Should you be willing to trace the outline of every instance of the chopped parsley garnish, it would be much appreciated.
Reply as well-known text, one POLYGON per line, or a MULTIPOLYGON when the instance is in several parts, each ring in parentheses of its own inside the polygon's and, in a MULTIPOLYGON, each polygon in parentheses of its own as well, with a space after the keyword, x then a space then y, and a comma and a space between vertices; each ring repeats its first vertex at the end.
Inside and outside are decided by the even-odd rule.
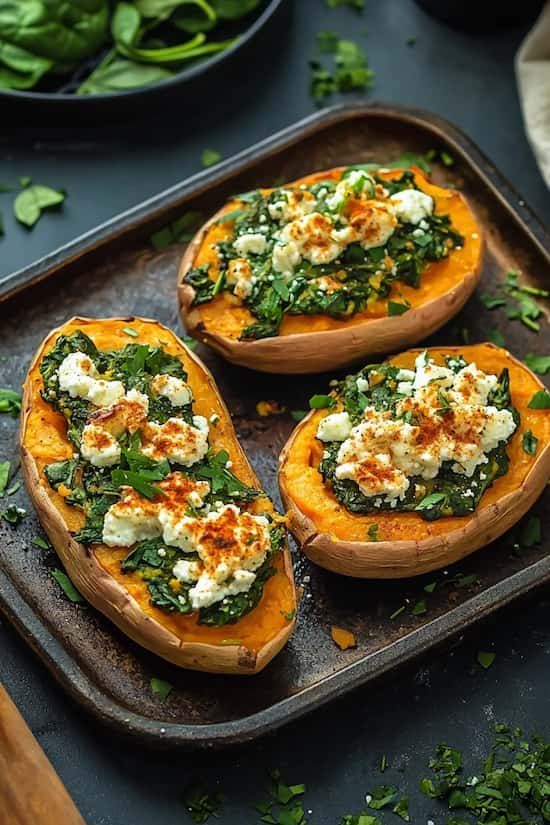
POLYGON ((421 599, 415 603, 412 610, 412 614, 417 616, 424 615, 427 611, 427 604, 425 599, 421 599))
POLYGON ((477 661, 480 666, 485 669, 490 668, 496 658, 496 654, 493 652, 479 650, 477 654, 477 661))
POLYGON ((368 67, 367 56, 355 41, 345 39, 341 39, 332 33, 322 32, 318 35, 318 43, 320 51, 324 54, 332 54, 334 65, 329 68, 318 60, 310 61, 310 71, 311 75, 310 88, 311 94, 316 103, 321 103, 328 97, 337 92, 343 93, 360 90, 364 91, 372 86, 374 74, 368 67))
POLYGON ((538 320, 543 310, 535 298, 546 298, 550 297, 550 291, 526 285, 520 283, 519 272, 513 270, 506 273, 504 282, 498 285, 498 294, 494 295, 482 294, 481 299, 485 307, 490 310, 500 308, 504 309, 506 316, 509 320, 518 320, 525 326, 535 332, 539 332, 540 326, 538 320))
POLYGON ((408 311, 411 306, 409 301, 402 302, 398 302, 390 300, 387 305, 388 311, 389 316, 401 315, 408 311))
POLYGON ((502 333, 497 328, 491 328, 487 333, 487 340, 497 346, 501 347, 505 347, 506 345, 505 339, 502 333))
POLYGON ((397 794, 397 790, 395 787, 387 785, 380 786, 377 786, 368 791, 367 798, 370 797, 367 803, 369 808, 376 810, 381 810, 393 802, 397 794))
POLYGON ((378 533, 379 529, 379 525, 376 523, 372 523, 374 524, 369 525, 367 533, 368 533, 369 540, 375 542, 379 541, 379 537, 378 533))
POLYGON ((150 681, 150 686, 152 694, 158 697, 161 701, 165 701, 173 690, 173 685, 167 681, 156 677, 153 677, 150 681))
POLYGON ((22 398, 20 394, 12 389, 0 388, 0 413, 6 413, 11 414, 14 418, 18 415, 21 409, 22 398))
POLYGON ((538 391, 533 395, 528 404, 528 407, 532 409, 550 409, 550 393, 545 389, 538 391))
POLYGON ((202 151, 201 156, 201 163, 203 167, 207 168, 217 164, 222 160, 222 155, 219 151, 207 148, 202 151))
POLYGON ((321 394, 316 394, 311 397, 309 401, 310 409, 317 409, 332 408, 336 406, 336 399, 332 396, 321 394))
POLYGON ((25 510, 22 508, 12 504, 7 507, 5 511, 0 511, 0 517, 10 524, 16 526, 24 519, 27 514, 25 510))
POLYGON ((523 433, 522 440, 522 448, 527 454, 534 455, 536 454, 538 445, 538 438, 534 436, 530 429, 523 433))
POLYGON ((10 461, 5 461, 0 464, 0 496, 4 493, 8 482, 10 466, 10 461))
POLYGON ((528 548, 540 543, 542 539, 542 532, 541 521, 539 516, 529 515, 520 523, 519 542, 520 546, 528 548))
POLYGON ((206 823, 212 817, 218 817, 223 803, 223 795, 218 792, 213 793, 202 787, 193 786, 188 788, 185 793, 184 799, 184 803, 191 818, 194 823, 206 823))
POLYGON ((36 536, 32 538, 31 544, 41 549, 46 550, 50 550, 51 546, 47 540, 39 536, 36 536))
POLYGON ((85 601, 83 597, 76 588, 67 574, 63 571, 55 567, 51 572, 52 577, 58 584, 68 600, 74 603, 82 603, 85 601))
POLYGON ((410 822, 409 806, 409 802, 407 797, 401 797, 397 802, 392 809, 393 812, 406 822, 410 822))
POLYGON ((550 356, 537 355, 533 354, 527 354, 525 361, 526 365, 534 372, 541 375, 547 374, 550 370, 550 356))
POLYGON ((161 228, 151 235, 150 242, 154 249, 161 250, 172 244, 179 243, 188 243, 193 237, 204 221, 204 216, 202 212, 196 211, 190 211, 185 213, 179 218, 167 225, 161 228))

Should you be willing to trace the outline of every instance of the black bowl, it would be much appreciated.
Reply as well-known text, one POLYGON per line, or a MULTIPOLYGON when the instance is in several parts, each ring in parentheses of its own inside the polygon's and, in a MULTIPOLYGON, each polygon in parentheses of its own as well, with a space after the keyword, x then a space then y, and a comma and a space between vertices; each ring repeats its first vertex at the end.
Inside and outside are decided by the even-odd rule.
POLYGON ((185 103, 215 84, 215 77, 223 75, 223 86, 228 88, 226 71, 239 68, 253 47, 260 46, 261 41, 267 38, 272 26, 281 20, 284 10, 289 8, 291 0, 270 0, 263 7, 252 15, 252 22, 233 45, 224 51, 196 63, 184 69, 173 77, 155 84, 117 93, 82 95, 59 91, 38 91, 0 90, 0 107, 3 113, 10 113, 22 120, 47 126, 61 125, 65 122, 75 123, 80 122, 95 123, 122 119, 162 108, 176 98, 185 103))

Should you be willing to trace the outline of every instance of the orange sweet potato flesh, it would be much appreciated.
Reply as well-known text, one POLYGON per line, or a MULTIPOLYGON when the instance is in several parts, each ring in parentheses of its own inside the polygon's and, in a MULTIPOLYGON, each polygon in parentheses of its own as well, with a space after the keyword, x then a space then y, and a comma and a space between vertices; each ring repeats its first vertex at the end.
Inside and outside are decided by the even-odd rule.
MULTIPOLYGON (((447 259, 429 264, 421 275, 421 286, 417 289, 400 282, 394 283, 390 295, 371 304, 368 308, 346 320, 340 320, 324 315, 286 315, 281 324, 279 336, 306 333, 350 327, 370 319, 387 317, 387 300, 408 301, 413 309, 446 293, 477 268, 482 246, 481 232, 473 214, 459 192, 439 187, 427 180, 419 169, 413 168, 416 185, 434 198, 436 213, 449 214, 455 230, 465 237, 464 248, 452 250, 447 259)), ((223 292, 211 301, 197 307, 205 328, 219 335, 237 339, 244 328, 255 321, 254 317, 238 298, 227 292, 223 292)), ((229 221, 221 224, 213 224, 207 233, 192 265, 210 264, 209 277, 215 281, 219 273, 220 260, 214 244, 232 238, 233 224, 229 221)), ((320 180, 340 180, 344 169, 340 168, 310 175, 288 185, 312 184, 320 180)), ((403 169, 376 173, 383 179, 390 180, 401 176, 403 169)), ((240 201, 234 200, 227 204, 223 211, 228 212, 239 207, 240 201)), ((267 194, 273 190, 263 189, 262 193, 267 194)))
MULTIPOLYGON (((550 416, 546 410, 528 409, 528 402, 541 387, 540 382, 522 365, 504 350, 487 344, 480 344, 451 349, 429 348, 429 353, 436 363, 444 364, 445 354, 462 353, 467 362, 473 362, 485 372, 497 374, 505 367, 509 370, 513 406, 517 409, 522 420, 507 448, 510 463, 508 473, 496 480, 483 496, 476 512, 481 511, 522 485, 538 457, 525 452, 522 447, 522 434, 529 429, 539 440, 538 455, 550 440, 550 416)), ((299 510, 311 519, 319 533, 326 533, 339 540, 364 542, 374 514, 363 515, 351 513, 338 502, 318 471, 323 445, 316 438, 319 421, 330 411, 322 410, 315 413, 300 425, 284 466, 284 474, 287 493, 299 510)), ((417 512, 376 511, 379 541, 420 540, 441 535, 460 528, 470 517, 446 517, 433 521, 425 521, 417 512)), ((411 369, 420 350, 412 350, 388 359, 388 363, 411 369)))
MULTIPOLYGON (((279 553, 272 561, 278 572, 266 582, 260 605, 236 623, 220 627, 208 627, 197 624, 196 614, 182 615, 167 613, 151 606, 146 584, 137 573, 121 573, 120 562, 129 553, 129 548, 113 548, 102 545, 93 545, 91 551, 104 569, 134 597, 144 612, 185 642, 202 642, 214 645, 230 640, 237 640, 251 651, 258 651, 289 623, 283 614, 290 614, 295 606, 293 585, 284 570, 283 554, 279 553)), ((239 446, 230 420, 200 365, 189 357, 186 350, 169 330, 149 322, 134 320, 130 325, 138 332, 137 343, 160 346, 183 362, 194 396, 194 412, 207 417, 216 412, 220 419, 218 425, 210 428, 210 443, 216 449, 226 449, 233 463, 232 472, 246 484, 257 486, 257 481, 239 446)), ((84 517, 80 510, 65 503, 64 498, 50 487, 43 473, 45 465, 72 457, 73 449, 66 436, 66 420, 41 398, 42 381, 38 363, 30 373, 31 391, 31 407, 22 441, 32 455, 38 467, 40 480, 70 531, 77 531, 84 524, 84 517)), ((81 328, 94 342, 99 349, 121 349, 131 340, 122 331, 129 320, 80 321, 66 325, 58 334, 68 334, 81 328)), ((251 511, 272 509, 265 498, 248 506, 251 511)), ((50 339, 43 354, 55 345, 56 336, 50 339)))

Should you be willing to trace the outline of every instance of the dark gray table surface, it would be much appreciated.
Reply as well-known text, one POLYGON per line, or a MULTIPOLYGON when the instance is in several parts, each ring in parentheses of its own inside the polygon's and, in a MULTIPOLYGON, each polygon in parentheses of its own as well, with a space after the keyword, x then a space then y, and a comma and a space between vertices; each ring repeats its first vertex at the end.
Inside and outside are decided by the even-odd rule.
MULTIPOLYGON (((550 593, 547 588, 523 604, 509 607, 452 647, 362 690, 255 744, 215 753, 154 752, 134 742, 123 741, 91 720, 65 696, 11 628, 0 622, 0 675, 90 825, 170 825, 188 821, 180 796, 190 780, 225 790, 227 799, 219 825, 252 825, 259 820, 251 805, 263 796, 268 769, 278 766, 289 781, 307 783, 306 805, 312 825, 334 825, 344 813, 358 812, 368 789, 382 780, 377 768, 381 754, 386 753, 393 767, 382 777, 410 792, 413 823, 446 822, 443 811, 416 791, 429 755, 441 739, 464 749, 472 770, 490 743, 492 722, 504 719, 531 732, 550 733, 550 593), (477 650, 494 650, 498 658, 486 672, 475 663, 477 650)), ((63 213, 46 216, 30 234, 15 224, 10 215, 10 196, 0 196, 6 235, 0 242, 0 266, 3 272, 24 266, 71 238, 199 169, 201 149, 212 147, 228 156, 314 110, 308 91, 307 59, 314 53, 315 33, 326 28, 364 40, 377 81, 369 97, 418 105, 447 117, 470 135, 509 178, 543 220, 550 223, 550 199, 524 135, 513 70, 513 57, 528 26, 482 36, 457 33, 429 18, 408 0, 372 0, 362 21, 349 9, 328 10, 321 0, 296 0, 292 27, 255 61, 239 86, 207 106, 195 101, 192 111, 183 100, 164 114, 120 126, 95 126, 62 131, 53 124, 26 130, 3 118, 0 139, 0 181, 27 175, 37 182, 65 188, 69 194, 63 213), (417 44, 408 47, 406 40, 414 35, 417 44)), ((391 814, 385 814, 385 822, 400 822, 391 814)))

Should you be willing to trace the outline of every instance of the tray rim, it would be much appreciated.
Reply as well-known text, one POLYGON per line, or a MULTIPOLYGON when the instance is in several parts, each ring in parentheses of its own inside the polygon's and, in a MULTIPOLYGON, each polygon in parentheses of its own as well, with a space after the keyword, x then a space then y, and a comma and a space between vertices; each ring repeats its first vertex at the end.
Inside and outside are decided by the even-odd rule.
POLYGON ((0 611, 67 693, 93 716, 128 737, 136 737, 148 745, 212 747, 243 744, 270 733, 377 678, 394 668, 412 662, 422 654, 436 648, 515 599, 526 595, 540 585, 550 582, 550 555, 493 585, 424 625, 410 632, 383 648, 369 654, 318 682, 258 712, 235 720, 197 725, 154 720, 123 707, 113 697, 96 686, 24 599, 5 572, 0 567, 0 611), (487 604, 487 594, 492 594, 493 600, 487 604))
POLYGON ((550 232, 516 189, 472 140, 460 129, 445 118, 427 110, 398 103, 389 103, 375 100, 367 103, 360 101, 340 103, 307 116, 297 121, 222 161, 212 169, 200 171, 88 230, 26 266, 12 272, 0 280, 0 304, 25 289, 53 275, 64 267, 108 244, 126 232, 137 229, 148 221, 160 219, 162 215, 186 200, 224 182, 245 169, 253 161, 267 158, 285 148, 289 148, 321 129, 345 120, 367 116, 383 118, 399 118, 412 125, 417 125, 440 136, 459 154, 467 157, 475 172, 501 203, 516 223, 520 223, 541 254, 550 262, 550 232))
MULTIPOLYGON (((514 599, 550 580, 550 555, 514 573, 381 649, 368 654, 319 681, 251 715, 231 720, 200 725, 155 720, 125 708, 93 682, 19 592, 6 572, 0 568, 0 610, 71 697, 85 707, 92 715, 127 735, 135 736, 150 744, 209 746, 243 743, 270 732, 295 719, 437 646, 514 599)), ((220 163, 214 170, 201 171, 92 229, 26 267, 11 274, 4 282, 12 285, 0 301, 15 295, 130 231, 158 218, 187 199, 224 182, 254 163, 295 145, 320 130, 350 119, 363 117, 398 118, 438 135, 460 155, 465 156, 476 173, 550 264, 550 234, 514 188, 466 135, 445 119, 426 111, 405 105, 358 101, 340 104, 308 116, 220 163)))

